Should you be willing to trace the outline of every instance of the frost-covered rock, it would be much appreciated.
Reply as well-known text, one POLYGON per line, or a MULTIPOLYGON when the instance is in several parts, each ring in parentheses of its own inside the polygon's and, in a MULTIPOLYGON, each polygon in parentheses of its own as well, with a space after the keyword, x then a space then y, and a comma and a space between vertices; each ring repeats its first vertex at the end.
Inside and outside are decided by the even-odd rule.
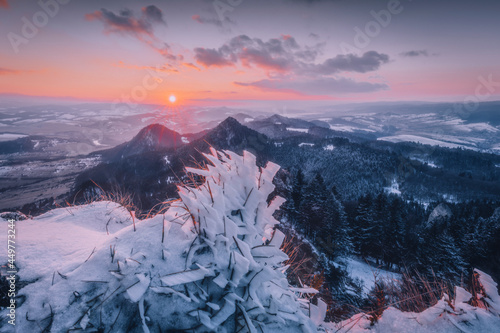
MULTIPOLYGON (((278 196, 268 203, 267 199, 274 189, 272 179, 280 167, 270 162, 265 168, 257 167, 254 155, 246 152, 241 156, 232 153, 212 151, 212 155, 205 155, 211 164, 205 169, 187 169, 188 172, 202 176, 206 180, 201 185, 179 188, 180 200, 174 203, 166 213, 140 222, 125 209, 115 204, 105 202, 53 211, 31 220, 16 222, 19 277, 27 284, 18 292, 24 301, 18 306, 16 328, 20 332, 36 332, 40 331, 63 332, 74 330, 132 332, 161 332, 173 330, 232 332, 270 332, 286 330, 290 332, 313 332, 324 317, 327 306, 321 301, 314 305, 299 297, 301 290, 290 288, 284 274, 286 268, 282 264, 288 257, 279 249, 285 236, 273 227, 278 223, 271 214, 285 201, 278 196)), ((11 328, 7 325, 5 311, 1 315, 0 332, 8 332, 11 328)), ((0 262, 7 262, 6 254, 0 252, 0 262)), ((0 232, 6 234, 5 223, 0 225, 0 232)))
POLYGON ((452 216, 452 212, 450 208, 445 203, 441 203, 437 206, 436 206, 429 216, 428 221, 428 223, 432 223, 440 219, 444 219, 452 216))

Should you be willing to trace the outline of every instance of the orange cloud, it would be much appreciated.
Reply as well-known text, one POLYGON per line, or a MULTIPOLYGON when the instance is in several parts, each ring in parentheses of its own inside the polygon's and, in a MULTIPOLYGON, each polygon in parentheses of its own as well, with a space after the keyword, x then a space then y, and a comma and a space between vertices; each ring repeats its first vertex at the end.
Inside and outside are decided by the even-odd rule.
POLYGON ((201 71, 201 69, 192 63, 182 63, 182 65, 188 68, 194 69, 200 71, 201 71))
POLYGON ((162 73, 174 74, 179 73, 179 70, 178 70, 171 65, 169 64, 165 64, 154 67, 152 66, 142 66, 126 64, 122 61, 120 61, 116 64, 113 64, 113 66, 121 68, 133 69, 138 70, 151 70, 155 72, 162 73))
POLYGON ((0 0, 0 7, 5 8, 9 8, 9 5, 8 0, 0 0))
POLYGON ((4 68, 0 68, 0 75, 16 75, 29 73, 33 73, 35 71, 29 70, 20 70, 4 68))

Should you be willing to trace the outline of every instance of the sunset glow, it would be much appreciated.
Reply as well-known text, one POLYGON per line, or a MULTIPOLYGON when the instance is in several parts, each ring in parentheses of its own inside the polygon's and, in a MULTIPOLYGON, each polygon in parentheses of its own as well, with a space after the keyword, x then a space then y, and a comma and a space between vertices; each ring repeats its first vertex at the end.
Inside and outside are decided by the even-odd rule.
MULTIPOLYGON (((0 93, 5 94, 72 98, 91 101, 112 101, 129 98, 140 104, 179 103, 179 95, 168 93, 174 85, 182 98, 182 105, 232 105, 239 103, 274 101, 299 101, 320 104, 340 102, 412 100, 435 101, 459 101, 474 93, 479 78, 492 75, 492 81, 497 83, 500 72, 495 55, 500 53, 500 46, 490 41, 496 40, 498 3, 486 1, 492 7, 478 15, 473 15, 478 9, 474 3, 443 1, 429 9, 429 4, 418 2, 401 2, 385 24, 378 23, 376 13, 388 13, 387 1, 361 1, 357 3, 330 1, 279 1, 271 3, 263 1, 244 1, 220 14, 209 1, 152 1, 143 4, 127 1, 106 1, 102 4, 84 2, 61 4, 45 26, 36 27, 33 22, 33 15, 45 10, 35 2, 7 0, 0 10, 2 29, 7 36, 0 41, 0 93), (276 11, 287 15, 275 16, 276 11)), ((489 99, 500 95, 498 90, 490 92, 489 99)))

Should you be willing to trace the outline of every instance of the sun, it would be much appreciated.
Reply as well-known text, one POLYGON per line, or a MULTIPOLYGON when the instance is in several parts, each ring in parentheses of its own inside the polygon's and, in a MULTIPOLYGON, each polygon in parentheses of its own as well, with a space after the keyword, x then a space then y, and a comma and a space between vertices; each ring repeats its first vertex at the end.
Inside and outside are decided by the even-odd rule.
POLYGON ((176 102, 176 96, 174 95, 170 95, 169 97, 169 101, 172 103, 176 102))

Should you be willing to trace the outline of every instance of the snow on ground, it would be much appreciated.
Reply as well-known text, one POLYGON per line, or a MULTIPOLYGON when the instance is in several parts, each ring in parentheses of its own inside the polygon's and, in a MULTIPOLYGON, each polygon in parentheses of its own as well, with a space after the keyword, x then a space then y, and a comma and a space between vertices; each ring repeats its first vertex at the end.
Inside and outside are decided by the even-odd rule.
POLYGON ((357 130, 358 130, 358 128, 353 126, 344 125, 340 124, 331 124, 329 125, 331 130, 346 132, 353 132, 357 130))
POLYGON ((435 168, 439 168, 433 161, 426 159, 425 160, 420 158, 412 157, 409 159, 416 161, 417 161, 423 164, 427 164, 430 167, 435 168))
POLYGON ((495 133, 499 131, 500 130, 496 128, 488 123, 480 123, 460 124, 453 127, 456 129, 465 132, 470 132, 474 131, 485 132, 495 133))
POLYGON ((8 133, 2 133, 4 134, 0 134, 0 142, 9 141, 14 140, 20 138, 21 138, 29 136, 24 134, 8 133))
MULTIPOLYGON (((420 313, 405 313, 389 307, 372 327, 368 315, 362 313, 340 323, 323 323, 326 306, 320 299, 315 306, 304 297, 313 290, 293 288, 287 283, 282 262, 288 258, 280 249, 285 235, 272 227, 278 223, 271 214, 285 201, 278 196, 268 204, 267 198, 274 190, 272 179, 280 167, 270 162, 265 168, 257 168, 255 156, 245 152, 244 157, 228 152, 224 154, 213 151, 207 158, 212 164, 205 169, 190 169, 186 171, 206 177, 206 183, 195 188, 179 188, 180 200, 174 202, 167 212, 144 220, 137 220, 133 213, 115 203, 99 202, 81 206, 56 209, 35 218, 15 222, 16 238, 16 263, 20 280, 18 295, 25 298, 16 309, 16 331, 20 332, 115 331, 139 332, 183 330, 188 331, 235 332, 237 322, 245 332, 377 332, 497 332, 500 325, 500 297, 497 292, 497 285, 488 275, 476 270, 484 292, 476 297, 484 306, 474 307, 467 303, 473 296, 457 286, 454 300, 446 296, 434 306, 420 313)), ((346 267, 350 275, 363 280, 365 293, 373 287, 375 278, 398 279, 398 274, 376 269, 358 259, 348 258, 346 267)), ((11 332, 7 308, 0 311, 0 332, 11 332)), ((7 235, 8 223, 0 219, 0 234, 7 235)), ((0 265, 8 262, 7 251, 0 251, 0 265)))
POLYGON ((293 128, 289 127, 285 129, 288 131, 291 131, 304 133, 308 133, 308 129, 307 128, 303 129, 305 128, 293 128))
POLYGON ((360 259, 354 258, 349 258, 346 260, 347 264, 347 271, 352 278, 357 278, 363 282, 363 293, 366 294, 371 291, 375 284, 375 278, 382 279, 400 279, 401 275, 397 273, 391 272, 378 268, 372 266, 366 262, 364 262, 360 259))
POLYGON ((244 118, 244 122, 247 123, 254 121, 254 119, 252 118, 244 118))
POLYGON ((181 139, 183 143, 188 144, 189 142, 189 140, 185 137, 181 137, 181 139))
MULTIPOLYGON (((89 205, 56 209, 30 220, 16 221, 16 252, 18 256, 16 262, 21 280, 32 281, 45 278, 58 271, 62 274, 67 273, 75 268, 88 258, 94 248, 99 247, 104 240, 110 237, 107 232, 111 234, 133 223, 131 217, 127 210, 117 204, 109 202, 96 202, 89 205)), ((0 263, 7 263, 7 251, 0 251, 0 263)), ((3 220, 0 224, 0 229, 3 235, 7 235, 7 224, 3 220)))
POLYGON ((300 147, 309 146, 311 147, 315 145, 312 143, 300 143, 298 146, 300 147))
POLYGON ((323 149, 329 151, 333 151, 335 147, 336 146, 329 144, 331 145, 325 145, 327 146, 323 147, 323 149))
MULTIPOLYGON (((273 227, 278 223, 272 215, 283 202, 284 198, 276 197, 268 204, 267 199, 274 190, 272 180, 280 167, 270 162, 265 168, 256 167, 256 156, 246 152, 241 156, 229 152, 221 153, 214 151, 206 157, 212 164, 205 169, 187 168, 187 172, 206 177, 206 183, 195 188, 179 187, 179 199, 166 212, 144 220, 137 220, 132 213, 114 203, 100 202, 82 206, 56 209, 33 219, 15 222, 16 234, 16 260, 18 275, 24 284, 17 294, 26 298, 16 309, 16 331, 23 332, 49 331, 54 332, 81 331, 92 332, 101 331, 154 332, 171 330, 206 332, 236 332, 237 325, 245 327, 247 332, 280 332, 283 328, 290 332, 314 332, 324 319, 327 306, 320 300, 317 305, 310 304, 306 294, 316 293, 310 288, 291 288, 286 279, 283 262, 289 258, 280 249, 285 235, 273 227)), ((7 323, 9 309, 3 309, 0 314, 0 332, 11 332, 11 327, 7 323)), ((0 223, 0 232, 7 236, 8 224, 3 219, 0 223)), ((8 262, 7 251, 0 251, 0 265, 8 262)))
POLYGON ((457 148, 463 146, 461 145, 432 139, 419 136, 411 135, 398 135, 394 136, 381 137, 376 140, 392 142, 396 143, 399 142, 414 142, 424 144, 433 145, 451 148, 457 148))
POLYGON ((102 144, 101 144, 99 140, 93 139, 92 142, 94 146, 106 146, 102 144))
POLYGON ((475 269, 478 279, 484 290, 484 295, 478 294, 476 299, 481 305, 477 307, 467 304, 474 296, 461 287, 455 287, 455 298, 451 299, 446 293, 438 303, 420 313, 404 312, 392 307, 387 308, 373 325, 369 315, 361 313, 339 323, 327 323, 322 325, 330 332, 349 333, 369 332, 374 333, 445 333, 449 332, 464 333, 500 332, 500 299, 497 289, 497 284, 487 274, 475 269))
POLYGON ((399 185, 396 179, 393 179, 390 187, 384 187, 384 191, 387 193, 392 194, 401 195, 401 192, 399 188, 399 185))
POLYGON ((344 132, 352 132, 359 131, 372 132, 376 132, 376 130, 367 128, 364 128, 347 125, 339 124, 330 124, 330 129, 332 130, 344 132))

